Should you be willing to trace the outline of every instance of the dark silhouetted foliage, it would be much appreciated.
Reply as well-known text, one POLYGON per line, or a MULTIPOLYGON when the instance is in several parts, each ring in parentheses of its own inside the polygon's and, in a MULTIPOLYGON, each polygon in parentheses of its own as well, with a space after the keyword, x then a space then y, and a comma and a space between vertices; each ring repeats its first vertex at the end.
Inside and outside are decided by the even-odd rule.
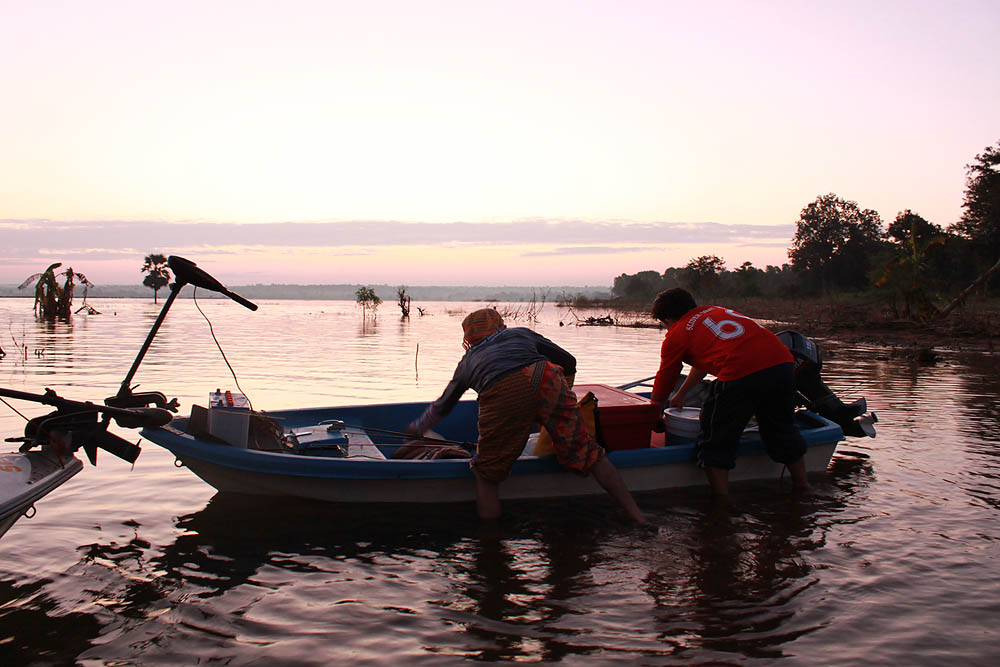
POLYGON ((794 269, 802 274, 811 287, 825 291, 835 290, 860 290, 867 287, 872 255, 878 250, 883 238, 880 215, 872 209, 860 209, 857 204, 831 193, 819 197, 802 210, 789 255, 794 269))
POLYGON ((168 285, 171 277, 167 264, 167 258, 162 254, 150 254, 145 257, 141 271, 147 274, 143 280, 143 285, 150 288, 154 291, 154 303, 156 303, 158 290, 168 285))
POLYGON ((722 276, 725 272, 725 262, 720 258, 714 255, 705 255, 690 260, 683 270, 682 281, 690 291, 712 297, 718 290, 722 276))
POLYGON ((955 231, 971 241, 975 250, 981 271, 1000 259, 1000 141, 996 146, 987 147, 971 164, 966 166, 967 175, 963 217, 954 227, 955 231))
POLYGON ((382 299, 378 297, 373 288, 366 286, 360 286, 355 293, 357 304, 361 306, 364 317, 370 312, 374 318, 378 307, 382 303, 382 299))

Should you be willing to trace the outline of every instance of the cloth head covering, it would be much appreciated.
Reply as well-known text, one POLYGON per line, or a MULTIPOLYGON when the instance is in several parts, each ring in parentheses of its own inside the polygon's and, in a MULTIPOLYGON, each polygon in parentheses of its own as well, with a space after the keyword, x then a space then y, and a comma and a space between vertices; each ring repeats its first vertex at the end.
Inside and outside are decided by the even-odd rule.
POLYGON ((487 336, 499 330, 506 328, 500 315, 494 308, 484 308, 475 311, 466 316, 462 323, 464 335, 463 343, 466 348, 470 348, 487 336))

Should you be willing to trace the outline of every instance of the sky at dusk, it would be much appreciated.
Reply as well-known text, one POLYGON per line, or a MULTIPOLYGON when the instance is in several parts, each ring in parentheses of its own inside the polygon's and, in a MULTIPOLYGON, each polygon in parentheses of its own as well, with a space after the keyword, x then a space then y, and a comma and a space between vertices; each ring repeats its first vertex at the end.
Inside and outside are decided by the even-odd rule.
POLYGON ((749 260, 759 267, 784 263, 801 208, 828 192, 878 211, 886 225, 906 208, 944 227, 960 218, 967 164, 1000 139, 999 1, 686 2, 629 0, 557 2, 210 0, 176 2, 0 0, 0 284, 13 284, 59 260, 99 284, 139 283, 142 258, 152 252, 187 256, 227 283, 316 283, 609 285, 617 274, 681 266, 696 255, 718 254, 732 269, 749 260))

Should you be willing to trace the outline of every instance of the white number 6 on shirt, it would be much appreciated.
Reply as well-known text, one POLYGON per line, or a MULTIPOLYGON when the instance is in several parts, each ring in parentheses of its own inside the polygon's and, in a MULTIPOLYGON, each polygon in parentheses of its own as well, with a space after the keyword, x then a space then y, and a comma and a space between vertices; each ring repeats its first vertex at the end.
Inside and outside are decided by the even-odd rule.
MULTIPOLYGON (((719 339, 726 340, 738 337, 745 333, 745 329, 743 325, 732 319, 727 319, 717 322, 706 316, 702 321, 713 333, 719 339)), ((727 309, 726 313, 735 317, 753 322, 753 320, 727 309)))

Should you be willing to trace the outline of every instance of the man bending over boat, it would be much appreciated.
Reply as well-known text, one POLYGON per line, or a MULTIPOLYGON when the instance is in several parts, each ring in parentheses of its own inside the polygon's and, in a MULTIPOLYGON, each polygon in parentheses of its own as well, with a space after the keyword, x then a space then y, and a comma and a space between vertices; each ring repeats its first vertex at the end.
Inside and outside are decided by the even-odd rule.
POLYGON ((500 517, 499 484, 507 478, 536 423, 545 427, 550 433, 558 461, 565 467, 580 474, 591 474, 636 522, 645 523, 645 519, 617 471, 586 427, 575 397, 570 388, 576 369, 576 360, 572 355, 548 339, 527 328, 517 327, 508 329, 496 309, 487 308, 474 311, 463 320, 463 345, 466 350, 444 392, 407 430, 420 437, 447 415, 469 387, 478 393, 478 420, 479 438, 472 468, 476 481, 477 508, 480 519, 488 520, 500 517))
POLYGON ((705 472, 713 493, 719 496, 728 495, 728 471, 734 468, 741 436, 751 417, 756 416, 760 434, 770 458, 788 467, 796 490, 809 489, 804 463, 805 442, 794 423, 795 399, 793 358, 787 347, 772 333, 750 318, 719 306, 698 307, 692 295, 682 288, 675 288, 659 293, 651 306, 651 315, 668 327, 662 344, 660 365, 655 377, 651 400, 662 408, 669 398, 669 407, 683 407, 686 394, 709 373, 715 376, 700 414, 700 431, 695 444, 696 462, 705 472), (691 366, 690 374, 671 398, 670 394, 679 377, 683 361, 691 366))

